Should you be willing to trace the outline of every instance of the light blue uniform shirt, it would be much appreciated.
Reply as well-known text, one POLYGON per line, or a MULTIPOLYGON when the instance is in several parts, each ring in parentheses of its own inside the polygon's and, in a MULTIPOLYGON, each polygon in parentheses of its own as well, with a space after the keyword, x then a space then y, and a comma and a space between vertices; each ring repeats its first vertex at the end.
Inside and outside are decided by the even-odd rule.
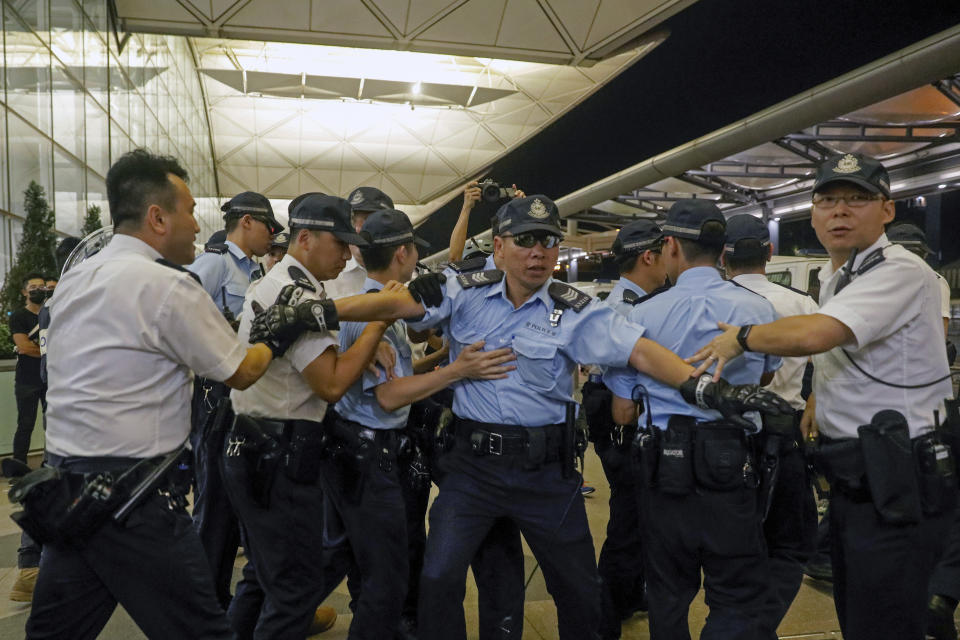
POLYGON ((561 423, 565 420, 565 403, 572 400, 574 373, 577 362, 614 366, 626 366, 635 343, 643 334, 643 329, 628 322, 608 306, 595 299, 578 313, 571 308, 564 311, 557 326, 551 326, 550 317, 555 305, 547 290, 552 278, 517 309, 505 296, 505 277, 499 283, 463 289, 456 278, 449 278, 444 286, 445 295, 441 306, 427 308, 423 318, 408 324, 418 330, 439 326, 450 341, 450 359, 454 360, 465 346, 483 340, 485 351, 510 346, 517 356, 516 370, 509 372, 504 380, 462 380, 453 385, 454 397, 453 411, 457 416, 476 421, 530 427, 561 423))
POLYGON ((621 277, 616 283, 605 301, 610 306, 616 311, 625 317, 630 313, 634 306, 624 301, 623 297, 624 291, 631 291, 642 297, 647 295, 646 291, 625 277, 621 277))
MULTIPOLYGON (((738 326, 771 322, 778 317, 771 304, 761 296, 722 279, 718 271, 711 267, 694 267, 683 272, 673 287, 643 303, 633 307, 628 316, 629 320, 646 328, 645 337, 654 340, 683 358, 691 356, 700 348, 721 332, 717 326, 720 321, 738 326)), ((608 369, 603 379, 612 392, 623 398, 631 398, 634 386, 641 383, 649 392, 653 425, 666 429, 669 415, 684 415, 705 421, 718 420, 723 416, 717 411, 700 409, 684 400, 679 391, 633 369, 608 369)), ((774 371, 781 366, 781 357, 748 352, 724 366, 723 377, 732 384, 758 384, 763 372, 774 371)))
POLYGON ((228 309, 238 318, 242 310, 246 290, 254 279, 254 275, 259 273, 259 265, 245 254, 236 244, 229 240, 225 243, 229 251, 223 254, 208 251, 200 255, 187 268, 200 277, 202 286, 212 298, 222 312, 225 300, 228 309))
MULTIPOLYGON (((406 425, 410 409, 409 404, 392 412, 385 411, 379 404, 375 396, 375 387, 387 381, 386 372, 379 367, 377 376, 367 370, 347 391, 336 405, 335 409, 343 417, 373 429, 399 429, 406 425)), ((406 335, 406 324, 401 320, 396 320, 385 332, 382 339, 387 341, 396 352, 396 362, 393 372, 396 377, 405 377, 414 375, 411 348, 406 335)), ((345 351, 357 340, 367 324, 362 322, 344 322, 339 326, 340 352, 345 351)), ((367 292, 373 289, 381 290, 384 285, 367 276, 360 292, 367 292)))

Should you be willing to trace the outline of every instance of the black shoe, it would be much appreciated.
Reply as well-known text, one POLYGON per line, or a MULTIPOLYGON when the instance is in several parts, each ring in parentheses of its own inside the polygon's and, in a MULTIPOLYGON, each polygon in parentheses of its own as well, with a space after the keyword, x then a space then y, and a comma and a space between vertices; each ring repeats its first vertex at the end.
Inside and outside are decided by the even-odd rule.
POLYGON ((833 582, 832 564, 826 563, 811 562, 803 566, 803 572, 808 576, 815 579, 829 582, 833 582))
POLYGON ((958 635, 953 616, 957 606, 957 601, 935 594, 931 598, 928 604, 926 626, 926 636, 935 640, 958 640, 958 635))
POLYGON ((0 464, 0 471, 6 478, 19 478, 25 475, 31 471, 31 468, 24 462, 14 458, 8 458, 1 461, 0 464))

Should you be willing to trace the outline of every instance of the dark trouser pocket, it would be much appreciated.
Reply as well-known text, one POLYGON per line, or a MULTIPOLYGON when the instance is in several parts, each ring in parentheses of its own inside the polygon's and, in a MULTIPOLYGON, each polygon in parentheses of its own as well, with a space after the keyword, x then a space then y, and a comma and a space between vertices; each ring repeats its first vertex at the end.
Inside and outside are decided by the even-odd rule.
POLYGON ((730 491, 744 486, 744 467, 748 457, 743 431, 737 428, 698 428, 694 451, 694 470, 696 478, 700 485, 715 491, 730 491))
POLYGON ((693 463, 693 441, 691 428, 687 426, 672 425, 660 434, 659 459, 657 466, 657 486, 661 492, 673 495, 687 495, 693 491, 694 486, 693 463))

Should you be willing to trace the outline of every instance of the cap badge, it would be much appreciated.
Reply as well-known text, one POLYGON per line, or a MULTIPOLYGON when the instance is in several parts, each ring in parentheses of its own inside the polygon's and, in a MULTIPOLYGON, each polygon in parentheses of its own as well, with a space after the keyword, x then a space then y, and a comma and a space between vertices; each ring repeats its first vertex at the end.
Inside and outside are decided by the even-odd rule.
POLYGON ((834 172, 846 174, 858 172, 861 170, 858 159, 851 154, 845 154, 838 162, 834 172))
POLYGON ((544 203, 537 197, 530 206, 529 215, 536 219, 543 219, 548 217, 549 213, 544 203))
POLYGON ((351 197, 349 201, 350 205, 356 205, 361 203, 364 199, 362 191, 357 190, 351 197))

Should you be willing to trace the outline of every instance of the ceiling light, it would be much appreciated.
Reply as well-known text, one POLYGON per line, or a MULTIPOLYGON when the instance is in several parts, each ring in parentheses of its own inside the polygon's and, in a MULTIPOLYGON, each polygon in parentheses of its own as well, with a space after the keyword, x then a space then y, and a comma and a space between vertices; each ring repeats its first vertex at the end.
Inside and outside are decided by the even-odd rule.
POLYGON ((945 184, 941 184, 937 185, 938 190, 939 189, 943 189, 946 188, 947 185, 945 184))

